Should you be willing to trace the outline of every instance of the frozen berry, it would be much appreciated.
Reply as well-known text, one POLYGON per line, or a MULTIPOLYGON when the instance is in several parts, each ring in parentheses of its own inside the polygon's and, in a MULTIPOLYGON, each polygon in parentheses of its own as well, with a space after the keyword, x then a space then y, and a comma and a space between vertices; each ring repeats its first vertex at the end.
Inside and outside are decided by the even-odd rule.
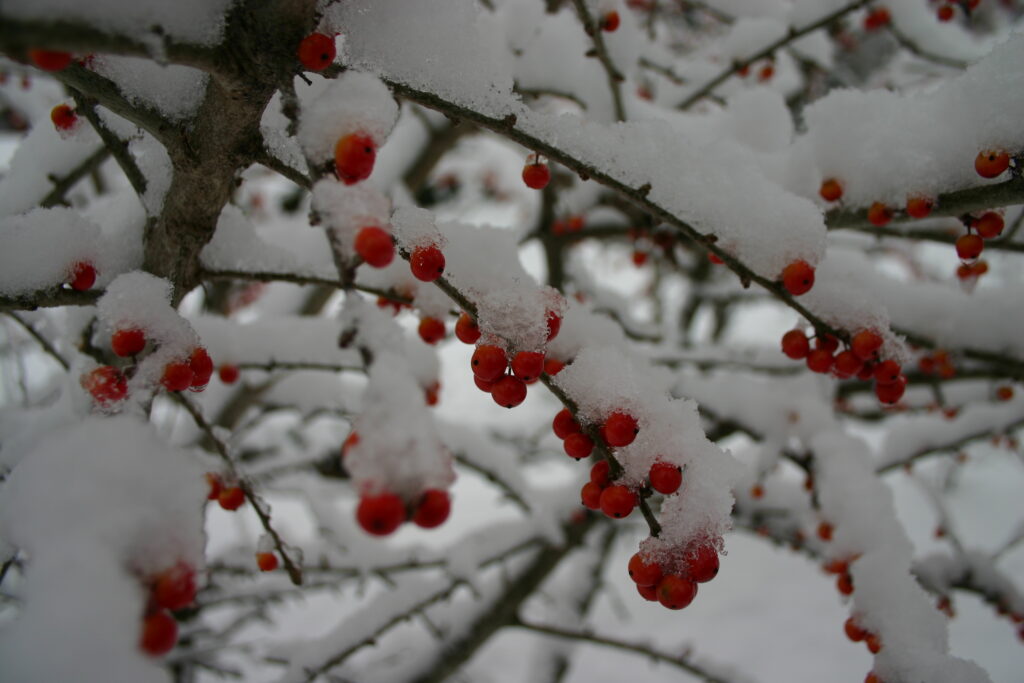
POLYGON ((367 264, 375 268, 382 268, 390 264, 394 256, 394 246, 390 234, 382 228, 377 226, 367 226, 360 229, 354 240, 354 250, 367 264))
POLYGON ((312 71, 322 71, 332 64, 336 55, 335 41, 332 37, 319 33, 313 33, 303 38, 299 44, 297 52, 298 58, 305 69, 312 71))
POLYGON ((139 645, 144 652, 151 656, 161 656, 173 649, 177 641, 178 629, 177 623, 171 615, 165 611, 158 611, 147 616, 143 621, 139 645))
POLYGON ((78 119, 74 109, 66 104, 59 104, 52 109, 50 116, 55 128, 60 131, 68 131, 75 127, 78 119))
POLYGON ((526 163, 523 169, 522 176, 524 182, 530 189, 540 190, 546 187, 550 181, 551 173, 547 164, 536 161, 526 163))
POLYGON ((491 394, 496 403, 501 406, 507 408, 512 408, 521 404, 525 399, 527 395, 527 388, 524 381, 512 375, 506 375, 495 381, 491 389, 491 394))
POLYGON ((855 333, 851 340, 851 350, 860 358, 866 361, 874 359, 883 344, 883 339, 880 334, 870 329, 865 329, 855 333))
POLYGON ((1002 233, 1004 226, 1004 221, 1002 216, 998 213, 991 211, 985 213, 974 222, 973 226, 979 236, 985 239, 991 239, 998 236, 1002 233))
POLYGON ((555 376, 565 367, 565 363, 559 360, 552 358, 546 358, 544 364, 544 373, 550 376, 555 376))
POLYGON ((590 481, 596 484, 603 489, 609 485, 610 481, 610 463, 606 460, 601 459, 592 466, 590 474, 590 481))
POLYGON ((610 414, 603 424, 602 435, 609 446, 616 447, 623 447, 632 443, 639 432, 639 428, 636 419, 627 413, 617 411, 610 414))
POLYGON ((678 610, 687 607, 695 598, 697 591, 697 586, 695 582, 677 575, 668 575, 663 577, 657 586, 657 596, 660 603, 669 609, 678 610))
POLYGON ((218 372, 220 380, 225 384, 230 385, 237 381, 240 375, 240 371, 237 365, 229 364, 225 364, 220 367, 218 372))
POLYGON ((825 200, 829 202, 839 201, 843 194, 843 188, 839 181, 833 178, 828 178, 823 181, 820 187, 819 192, 820 196, 825 200))
POLYGON ((940 22, 950 22, 954 17, 955 12, 953 5, 944 4, 937 9, 937 17, 940 22))
POLYGON ((444 322, 436 318, 428 317, 422 318, 418 326, 418 334, 425 343, 432 345, 445 338, 446 330, 444 322))
POLYGON ((639 553, 635 553, 628 562, 628 573, 630 577, 637 585, 646 586, 653 586, 659 583, 662 577, 662 570, 660 566, 657 562, 645 562, 639 553))
POLYGON ((855 353, 851 350, 845 350, 836 355, 834 359, 833 371, 836 376, 841 379, 847 379, 856 375, 864 365, 864 361, 855 353))
POLYGON ((929 197, 916 196, 908 198, 906 206, 906 213, 913 218, 922 219, 928 216, 931 212, 933 207, 933 202, 929 197))
POLYGON ((440 382, 435 382, 424 389, 425 401, 428 406, 434 406, 438 404, 440 395, 439 394, 441 387, 440 382))
POLYGON ((717 576, 720 566, 719 556, 714 547, 708 544, 702 544, 697 546, 692 555, 688 556, 687 575, 690 580, 699 583, 708 582, 717 576))
POLYGON ((160 382, 168 391, 175 392, 183 391, 189 388, 193 379, 193 372, 188 362, 175 361, 167 364, 164 369, 160 382))
POLYGON ((258 568, 263 572, 268 572, 273 571, 279 567, 279 561, 277 555, 272 552, 258 552, 255 557, 258 568))
POLYGON ((795 360, 806 358, 810 350, 810 343, 805 333, 801 330, 794 329, 787 332, 783 335, 781 343, 783 353, 788 357, 795 360))
POLYGON ((613 32, 620 26, 620 17, 618 11, 613 10, 606 13, 600 20, 600 27, 602 31, 609 32, 613 32))
POLYGON ((432 282, 436 280, 443 274, 445 266, 445 257, 439 248, 434 245, 415 247, 410 256, 409 262, 412 274, 419 280, 426 282, 432 282))
POLYGON ((569 409, 564 408, 555 415, 552 425, 553 431, 557 437, 564 440, 570 435, 581 431, 581 427, 576 421, 569 409))
POLYGON ((850 616, 844 623, 844 631, 848 638, 853 642, 859 642, 864 640, 867 635, 866 631, 858 625, 854 617, 850 616))
POLYGON ((978 235, 970 233, 961 236, 956 240, 955 247, 959 258, 965 261, 972 261, 978 258, 984 249, 984 243, 982 238, 978 235))
POLYGON ((873 31, 882 28, 891 22, 891 16, 889 10, 884 7, 878 7, 869 11, 864 20, 864 27, 866 31, 873 31))
POLYGON ((1010 159, 1009 155, 1006 151, 989 149, 980 152, 976 158, 975 163, 976 172, 981 176, 985 178, 995 178, 1004 172, 1009 166, 1010 159))
POLYGON ((466 312, 460 314, 455 326, 455 334, 458 339, 466 344, 474 344, 479 340, 481 333, 477 324, 466 312))
POLYGON ((95 283, 97 273, 93 265, 87 262, 77 262, 72 268, 72 273, 69 284, 74 291, 87 291, 92 288, 95 283))
POLYGON ((623 518, 629 515, 639 502, 636 494, 624 485, 611 485, 603 490, 601 494, 600 503, 602 512, 609 517, 616 518, 623 518))
POLYGON ((582 433, 575 433, 567 436, 564 440, 563 447, 566 454, 573 458, 578 460, 586 457, 590 455, 594 446, 593 441, 586 435, 582 433))
POLYGON ((502 348, 492 345, 481 345, 476 348, 471 360, 471 365, 474 375, 482 380, 492 382, 498 379, 504 374, 508 364, 507 356, 502 348))
POLYGON ((901 374, 896 381, 887 384, 875 383, 874 390, 879 401, 885 404, 893 404, 899 401, 905 392, 907 379, 901 374))
POLYGON ((889 384, 894 383, 898 380, 902 373, 902 368, 900 364, 893 360, 885 360, 875 366, 874 375, 876 382, 880 384, 889 384))
POLYGON ((543 371, 544 361, 544 352, 520 351, 513 358, 510 365, 512 373, 525 382, 529 382, 538 378, 543 371))
POLYGON ((125 398, 128 392, 127 381, 121 371, 112 366, 100 366, 81 377, 81 385, 93 398, 95 402, 101 405, 106 405, 117 402, 125 398))
POLYGON ((674 493, 679 489, 682 481, 682 468, 673 464, 662 462, 655 462, 651 467, 649 474, 651 486, 654 490, 666 495, 674 493))
POLYGON ((386 492, 371 496, 363 496, 360 500, 356 512, 356 518, 360 526, 368 533, 379 536, 388 535, 395 531, 406 519, 405 505, 400 497, 392 493, 386 492))
POLYGON ((193 374, 190 387, 194 389, 200 389, 206 386, 213 373, 214 365, 207 351, 202 347, 197 347, 192 353, 189 360, 189 367, 193 374))
POLYGON ((822 521, 817 528, 817 536, 822 540, 827 542, 831 540, 833 535, 833 526, 828 522, 822 521))
POLYGON ((152 589, 152 597, 157 606, 165 609, 174 610, 182 609, 192 604, 197 590, 194 569, 186 563, 181 562, 159 574, 155 579, 152 589))
POLYGON ((236 485, 222 488, 218 496, 218 503, 224 509, 230 511, 236 510, 244 504, 245 500, 245 494, 243 489, 236 485))
POLYGON ((813 286, 815 279, 815 271, 813 267, 805 261, 799 260, 786 266, 782 272, 782 283, 786 290, 793 296, 799 296, 809 291, 813 286))
POLYGON ((29 49, 28 54, 29 60, 39 69, 52 72, 62 70, 71 64, 72 58, 71 54, 67 52, 38 49, 29 49))
POLYGON ((145 335, 142 330, 135 328, 128 329, 119 329, 114 332, 111 338, 111 348, 115 354, 122 357, 126 357, 136 355, 144 349, 146 342, 145 335))
POLYGON ((450 514, 451 503, 448 492, 440 489, 428 489, 423 494, 413 514, 412 521, 422 528, 434 528, 444 523, 450 514))
POLYGON ((823 349, 815 349, 808 354, 805 362, 807 367, 813 372, 822 374, 828 372, 832 367, 834 360, 832 353, 823 349))
POLYGON ((869 208, 867 214, 868 221, 873 225, 877 227, 881 227, 886 225, 892 220, 893 212, 891 208, 880 202, 874 202, 869 208))
POLYGON ((603 488, 592 481, 584 484, 581 490, 581 503, 590 510, 600 510, 600 499, 603 488))
POLYGON ((652 602, 658 602, 657 591, 657 586, 645 586, 637 585, 638 593, 646 600, 652 602))
POLYGON ((222 488, 222 481, 219 474, 212 472, 204 473, 208 488, 207 500, 218 500, 222 488))
POLYGON ((556 311, 548 311, 546 318, 546 323, 548 331, 547 341, 553 340, 559 333, 562 320, 561 316, 556 311))
POLYGON ((376 145, 372 138, 366 135, 358 133, 351 133, 340 138, 336 144, 334 152, 335 169, 340 180, 347 185, 355 184, 367 178, 371 175, 374 166, 376 154, 376 145))

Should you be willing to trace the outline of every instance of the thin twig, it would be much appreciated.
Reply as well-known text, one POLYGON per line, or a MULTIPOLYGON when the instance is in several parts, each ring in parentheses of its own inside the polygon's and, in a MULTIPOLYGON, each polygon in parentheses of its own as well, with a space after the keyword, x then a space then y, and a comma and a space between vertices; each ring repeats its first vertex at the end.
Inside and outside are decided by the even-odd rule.
POLYGON ((586 4, 585 0, 572 0, 578 16, 585 31, 592 40, 594 47, 594 54, 600 62, 606 74, 612 99, 614 115, 617 121, 624 121, 626 117, 621 94, 621 84, 624 78, 612 61, 607 51, 599 21, 594 18, 586 4))
POLYGON ((2 311, 9 317, 19 324, 44 350, 46 353, 52 357, 66 370, 70 370, 70 365, 49 341, 35 330, 29 323, 10 311, 2 311))

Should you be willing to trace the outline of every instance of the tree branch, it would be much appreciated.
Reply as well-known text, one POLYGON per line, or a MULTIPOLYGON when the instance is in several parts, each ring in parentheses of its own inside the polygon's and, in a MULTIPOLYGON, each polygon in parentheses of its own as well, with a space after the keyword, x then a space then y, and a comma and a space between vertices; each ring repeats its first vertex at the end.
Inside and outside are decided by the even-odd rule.
POLYGON ((625 79, 612 62, 605 45, 601 27, 592 15, 584 0, 572 0, 574 6, 585 31, 592 41, 594 46, 594 54, 599 60, 606 74, 612 99, 614 115, 617 121, 624 121, 626 117, 621 94, 621 83, 625 79))

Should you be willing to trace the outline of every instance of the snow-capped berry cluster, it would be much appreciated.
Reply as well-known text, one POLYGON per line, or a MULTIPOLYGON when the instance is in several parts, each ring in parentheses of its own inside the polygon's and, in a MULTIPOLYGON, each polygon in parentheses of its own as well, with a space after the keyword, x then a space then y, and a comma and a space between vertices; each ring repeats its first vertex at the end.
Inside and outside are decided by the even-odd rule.
POLYGON ((178 632, 177 622, 171 612, 183 609, 191 605, 195 598, 197 589, 195 569, 183 561, 178 563, 160 572, 148 580, 149 596, 145 615, 143 619, 139 643, 141 649, 150 656, 161 656, 170 651, 177 644, 178 632))

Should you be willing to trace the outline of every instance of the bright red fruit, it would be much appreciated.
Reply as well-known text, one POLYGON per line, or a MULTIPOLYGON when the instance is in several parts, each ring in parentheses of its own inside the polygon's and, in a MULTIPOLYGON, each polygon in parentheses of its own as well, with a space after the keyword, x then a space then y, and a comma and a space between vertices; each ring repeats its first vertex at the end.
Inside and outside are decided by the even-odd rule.
POLYGON ((544 373, 553 376, 557 375, 565 366, 563 362, 553 358, 546 358, 544 364, 544 373))
POLYGON ((606 13, 600 20, 600 29, 606 32, 613 32, 620 26, 620 17, 617 11, 613 10, 606 13))
POLYGON ((833 526, 828 522, 822 521, 817 528, 817 534, 820 539, 827 542, 831 540, 833 535, 833 526))
POLYGON ((220 367, 218 372, 220 380, 225 384, 231 385, 238 380, 240 373, 238 366, 231 364, 225 364, 220 367))
POLYGON ((710 545, 699 545, 692 556, 688 557, 687 576, 693 581, 699 583, 707 582, 716 577, 719 571, 720 565, 719 557, 717 551, 710 545))
POLYGON ((145 653, 151 656, 161 656, 172 650, 177 641, 178 629, 177 624, 171 615, 164 611, 160 611, 149 615, 143 620, 139 646, 145 653))
POLYGON ((445 266, 445 257, 439 248, 434 245, 413 248, 409 261, 412 274, 419 280, 426 282, 432 282, 436 280, 443 274, 445 266))
POLYGON ((600 504, 602 512, 609 517, 616 518, 623 518, 629 515, 639 502, 637 495, 627 487, 622 485, 611 485, 602 491, 600 500, 600 504))
POLYGON ((335 40, 331 37, 320 33, 312 33, 304 38, 299 44, 297 51, 298 59, 305 69, 312 71, 322 71, 332 64, 336 56, 335 40))
POLYGON ((479 340, 481 333, 477 324, 467 313, 463 312, 458 319, 455 326, 455 334, 458 339, 466 344, 474 344, 479 340))
POLYGON ((207 351, 202 347, 197 347, 190 356, 189 365, 193 375, 190 385, 193 389, 202 389, 207 385, 213 373, 214 365, 207 351))
MULTIPOLYGON (((877 654, 882 648, 882 643, 879 636, 873 633, 868 633, 865 637, 865 642, 869 651, 873 654, 877 654)), ((852 593, 852 581, 851 579, 850 588, 852 593)))
POLYGON ((369 265, 376 268, 382 268, 390 264, 394 256, 394 246, 390 234, 379 226, 367 226, 360 229, 354 240, 354 251, 369 265))
POLYGON ((434 528, 444 523, 450 514, 451 504, 448 492, 440 489, 428 489, 423 494, 413 514, 412 521, 422 528, 434 528))
POLYGON ((592 481, 584 484, 581 490, 581 503, 589 509, 594 510, 600 509, 600 499, 603 488, 592 481))
POLYGON ((224 510, 233 511, 239 508, 245 501, 245 494, 243 488, 237 486, 223 487, 218 496, 218 503, 224 510))
POLYGON ((97 273, 93 265, 87 262, 78 262, 73 265, 71 278, 69 284, 74 291, 88 291, 95 283, 97 273))
POLYGON ((914 218, 921 219, 926 217, 931 213, 933 206, 933 202, 930 198, 918 196, 908 198, 906 206, 906 211, 908 215, 914 218))
POLYGON ((143 331, 135 328, 129 329, 120 329, 115 331, 111 338, 111 347, 114 353, 121 357, 133 356, 142 351, 145 346, 146 342, 145 336, 143 331))
POLYGON ((172 610, 182 609, 192 604, 197 591, 194 569, 185 563, 180 562, 157 576, 153 584, 152 595, 154 602, 161 608, 172 610))
POLYGON ((507 356, 502 348, 492 345, 481 345, 476 348, 471 360, 471 365, 474 375, 484 381, 493 382, 504 374, 508 364, 507 356))
POLYGON ((1009 166, 1010 158, 1007 152, 1000 150, 990 150, 981 151, 976 158, 975 163, 976 172, 981 176, 985 178, 995 178, 1004 172, 1009 166))
POLYGON ((341 450, 341 455, 343 459, 348 455, 349 451, 360 442, 361 438, 358 432, 353 430, 348 435, 342 445, 341 450))
POLYGON ((809 291, 813 286, 815 279, 815 270, 811 265, 801 259, 786 266, 782 272, 782 283, 786 290, 793 296, 799 296, 809 291))
POLYGON ((944 22, 951 21, 954 17, 954 7, 951 5, 942 5, 937 10, 937 17, 939 21, 944 22))
POLYGON ((1004 221, 1001 215, 993 211, 989 211, 982 215, 973 225, 979 236, 985 239, 990 239, 998 236, 1002 233, 1004 226, 1004 221))
POLYGON ((638 593, 646 600, 652 602, 658 601, 657 586, 645 586, 637 585, 638 593))
POLYGON ((830 334, 822 332, 816 335, 815 340, 815 348, 824 350, 830 352, 835 352, 839 347, 839 339, 836 337, 830 334))
POLYGON ((222 488, 222 481, 219 475, 213 472, 208 472, 204 474, 208 485, 208 491, 207 500, 218 500, 222 488))
POLYGON ((495 384, 495 380, 486 381, 475 375, 474 376, 474 382, 478 389, 486 393, 490 394, 494 384, 495 384))
POLYGON ((336 144, 334 154, 336 172, 340 180, 347 185, 355 184, 367 178, 371 175, 374 166, 376 154, 376 145, 371 137, 358 133, 351 133, 340 138, 336 144))
POLYGON ((105 405, 119 401, 125 398, 128 392, 127 382, 120 370, 111 366, 99 366, 81 378, 81 385, 93 398, 98 404, 105 405))
POLYGON ((29 49, 28 54, 29 60, 37 67, 42 70, 51 72, 63 70, 71 63, 72 58, 71 54, 67 52, 38 49, 29 49))
POLYGON ((507 375, 495 381, 491 389, 491 394, 496 403, 501 406, 507 408, 512 408, 519 405, 525 400, 527 393, 527 388, 524 381, 512 375, 507 375))
POLYGON ((819 373, 827 373, 832 367, 834 360, 832 353, 823 349, 815 349, 809 353, 805 361, 807 366, 812 372, 819 373))
POLYGON ((636 419, 627 413, 617 411, 610 414, 604 423, 602 433, 605 440, 609 446, 616 447, 621 447, 626 446, 633 442, 636 436, 640 432, 636 419))
POLYGON ((552 425, 553 431, 557 437, 564 440, 570 435, 581 431, 581 427, 576 421, 569 409, 564 408, 555 415, 552 425))
POLYGON ((858 332, 851 338, 851 350, 860 358, 864 360, 872 360, 877 354, 883 343, 883 337, 873 330, 866 329, 858 332))
POLYGON ((574 433, 567 436, 564 440, 563 447, 567 455, 577 460, 584 458, 590 455, 594 446, 593 441, 586 435, 582 433, 574 433))
POLYGON ((556 312, 550 310, 547 314, 546 321, 548 332, 547 340, 550 341, 554 339, 559 333, 562 320, 561 316, 556 312))
POLYGON ((662 570, 660 566, 657 562, 648 563, 643 561, 639 553, 635 553, 628 562, 628 572, 630 577, 637 585, 644 586, 654 586, 659 583, 662 578, 662 570))
POLYGON ((787 332, 783 335, 781 343, 783 353, 788 357, 795 360, 806 358, 810 350, 810 343, 805 333, 801 330, 794 329, 787 332))
POLYGON ((829 202, 839 201, 843 194, 843 189, 839 181, 833 178, 828 178, 823 181, 819 190, 820 197, 829 202))
POLYGON ((891 19, 891 15, 887 8, 883 7, 879 7, 870 11, 864 19, 864 27, 866 31, 872 31, 881 28, 890 23, 891 19))
POLYGON ((372 496, 362 496, 356 511, 356 518, 360 526, 369 534, 381 536, 390 534, 396 530, 406 518, 405 504, 400 497, 395 494, 387 492, 372 496))
POLYGON ((836 355, 834 359, 833 371, 838 378, 843 379, 847 379, 852 377, 858 373, 864 365, 864 361, 855 353, 851 350, 845 350, 836 355))
POLYGON ((892 220, 893 212, 891 208, 880 202, 875 202, 868 208, 867 217, 869 222, 877 227, 881 227, 886 225, 892 220))
POLYGON ((666 495, 674 493, 679 489, 682 481, 682 468, 673 464, 662 462, 657 462, 652 465, 649 474, 652 489, 666 495))
POLYGON ((422 340, 428 344, 433 345, 444 338, 446 333, 445 323, 440 320, 429 316, 421 319, 418 328, 418 333, 422 340))
POLYGON ((1003 385, 996 389, 996 396, 999 400, 1004 401, 1008 401, 1012 399, 1014 395, 1014 391, 1012 387, 1007 385, 1003 385))
POLYGON ((695 598, 697 591, 696 583, 678 575, 667 575, 657 584, 657 596, 660 603, 669 609, 678 610, 687 607, 695 598))
POLYGON ((439 401, 439 394, 441 387, 440 382, 435 382, 424 389, 425 397, 425 401, 427 405, 432 406, 437 405, 439 401))
POLYGON ((978 258, 984 249, 984 243, 982 238, 978 235, 969 233, 961 236, 956 240, 955 247, 959 258, 966 261, 972 261, 978 258))
POLYGON ((867 632, 857 624, 856 620, 851 616, 844 622, 844 630, 848 638, 853 642, 859 642, 864 640, 867 635, 867 632))
POLYGON ((258 552, 255 557, 258 568, 263 572, 268 572, 273 571, 279 567, 279 561, 276 555, 272 552, 258 552))
POLYGON ((183 391, 189 388, 193 379, 193 372, 188 362, 177 362, 167 363, 164 369, 160 382, 168 391, 174 392, 183 391))
POLYGON ((523 181, 530 189, 540 190, 547 186, 550 181, 551 174, 547 164, 535 161, 525 165, 522 174, 523 181))
POLYGON ((590 474, 590 481, 596 484, 602 489, 608 486, 610 482, 610 463, 606 460, 600 460, 592 466, 590 474))
POLYGON ((880 384, 890 384, 896 382, 902 374, 902 370, 901 366, 898 362, 891 360, 887 360, 880 363, 875 366, 874 375, 875 380, 880 384))
POLYGON ((886 384, 876 383, 874 389, 876 396, 882 403, 891 404, 898 402, 905 392, 907 380, 904 376, 900 375, 896 381, 886 384))
POLYGON ((67 131, 72 129, 76 124, 78 119, 74 109, 65 104, 61 104, 54 107, 51 111, 50 117, 56 129, 62 131, 67 131))
POLYGON ((544 363, 544 352, 520 351, 513 358, 510 366, 513 374, 525 382, 529 382, 538 378, 543 371, 544 363))

